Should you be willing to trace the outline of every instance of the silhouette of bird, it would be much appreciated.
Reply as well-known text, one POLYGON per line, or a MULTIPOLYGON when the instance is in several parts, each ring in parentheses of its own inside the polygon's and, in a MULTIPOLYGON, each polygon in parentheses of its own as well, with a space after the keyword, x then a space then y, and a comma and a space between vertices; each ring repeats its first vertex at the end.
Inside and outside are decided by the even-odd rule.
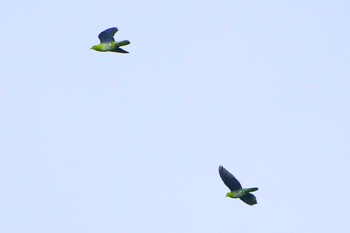
POLYGON ((221 178, 225 184, 230 190, 231 191, 226 194, 226 197, 234 198, 238 198, 242 200, 244 202, 249 205, 253 205, 258 203, 257 202, 256 197, 252 194, 249 192, 253 192, 258 190, 258 188, 257 187, 249 188, 242 188, 242 187, 239 181, 228 171, 222 166, 219 166, 219 173, 221 178))
POLYGON ((91 49, 101 52, 109 52, 126 53, 130 53, 120 48, 122 46, 124 46, 130 44, 130 42, 129 40, 125 40, 117 42, 114 39, 114 35, 118 30, 118 28, 114 27, 107 29, 99 34, 98 37, 100 41, 100 44, 92 46, 91 49))

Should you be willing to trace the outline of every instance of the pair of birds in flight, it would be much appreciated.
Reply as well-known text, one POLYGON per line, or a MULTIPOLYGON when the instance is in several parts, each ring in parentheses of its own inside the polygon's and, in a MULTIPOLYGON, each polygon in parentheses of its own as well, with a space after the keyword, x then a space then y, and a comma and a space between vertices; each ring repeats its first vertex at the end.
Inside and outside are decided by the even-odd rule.
MULTIPOLYGON (((226 195, 227 197, 234 198, 239 198, 244 202, 249 205, 253 205, 257 203, 256 197, 250 193, 259 190, 256 187, 252 188, 243 188, 238 180, 227 170, 223 166, 219 166, 219 174, 224 183, 230 190, 226 195)), ((119 30, 117 29, 119 28, 113 27, 102 31, 98 36, 100 40, 100 44, 92 46, 91 50, 92 49, 101 52, 110 52, 125 53, 129 53, 119 47, 121 47, 130 44, 130 41, 126 40, 116 42, 114 38, 115 33, 119 30)))

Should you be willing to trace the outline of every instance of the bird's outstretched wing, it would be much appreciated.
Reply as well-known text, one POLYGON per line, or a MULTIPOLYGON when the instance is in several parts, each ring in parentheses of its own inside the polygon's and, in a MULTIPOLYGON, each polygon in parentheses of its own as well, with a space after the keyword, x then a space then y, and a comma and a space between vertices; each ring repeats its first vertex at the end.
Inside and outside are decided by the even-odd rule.
POLYGON ((242 187, 238 180, 228 171, 222 166, 219 166, 219 173, 221 178, 227 187, 232 191, 238 190, 243 188, 242 187))
POLYGON ((117 47, 113 49, 114 52, 123 53, 129 53, 129 52, 122 49, 118 47, 117 47))
POLYGON ((258 203, 257 202, 256 198, 253 194, 249 193, 239 198, 242 200, 242 201, 249 205, 253 205, 258 203))
POLYGON ((107 29, 99 34, 98 37, 99 38, 101 43, 106 43, 113 42, 115 41, 113 37, 114 37, 114 35, 118 30, 118 28, 114 27, 107 29))

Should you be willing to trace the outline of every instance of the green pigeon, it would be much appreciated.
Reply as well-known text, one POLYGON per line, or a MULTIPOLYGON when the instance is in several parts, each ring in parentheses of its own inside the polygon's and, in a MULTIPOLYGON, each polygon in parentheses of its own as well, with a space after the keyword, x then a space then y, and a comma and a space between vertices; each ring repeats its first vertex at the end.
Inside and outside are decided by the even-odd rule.
POLYGON ((100 43, 101 44, 92 46, 91 49, 101 52, 109 52, 126 53, 130 53, 120 48, 122 46, 124 46, 130 44, 130 41, 126 40, 121 41, 117 42, 114 39, 114 35, 118 30, 118 28, 114 27, 107 29, 99 34, 98 37, 100 41, 100 43))
POLYGON ((258 190, 258 188, 257 187, 249 188, 242 188, 242 187, 239 181, 228 171, 222 166, 219 166, 219 173, 221 178, 225 184, 231 191, 226 194, 226 197, 235 198, 239 198, 244 202, 249 205, 253 205, 258 203, 257 202, 256 197, 252 194, 249 192, 253 192, 258 190))

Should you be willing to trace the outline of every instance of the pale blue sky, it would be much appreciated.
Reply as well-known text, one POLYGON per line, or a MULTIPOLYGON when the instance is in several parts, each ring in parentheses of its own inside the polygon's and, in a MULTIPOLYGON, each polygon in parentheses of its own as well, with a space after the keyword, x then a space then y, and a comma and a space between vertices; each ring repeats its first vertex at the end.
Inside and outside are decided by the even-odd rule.
POLYGON ((346 1, 172 1, 53 1, 35 0, 31 1, 13 1, 2 4, 1 29, 1 142, 0 154, 1 216, 0 232, 13 233, 116 233, 162 233, 265 232, 272 233, 349 232, 350 186, 350 94, 349 41, 350 3, 346 1), (217 167, 222 164, 237 177, 245 187, 256 186, 260 188, 256 193, 258 205, 252 206, 224 197, 228 190, 219 177, 217 167), (118 26, 117 40, 129 39, 132 43, 125 48, 131 54, 100 53, 89 49, 98 42, 97 34, 112 26, 118 26))

